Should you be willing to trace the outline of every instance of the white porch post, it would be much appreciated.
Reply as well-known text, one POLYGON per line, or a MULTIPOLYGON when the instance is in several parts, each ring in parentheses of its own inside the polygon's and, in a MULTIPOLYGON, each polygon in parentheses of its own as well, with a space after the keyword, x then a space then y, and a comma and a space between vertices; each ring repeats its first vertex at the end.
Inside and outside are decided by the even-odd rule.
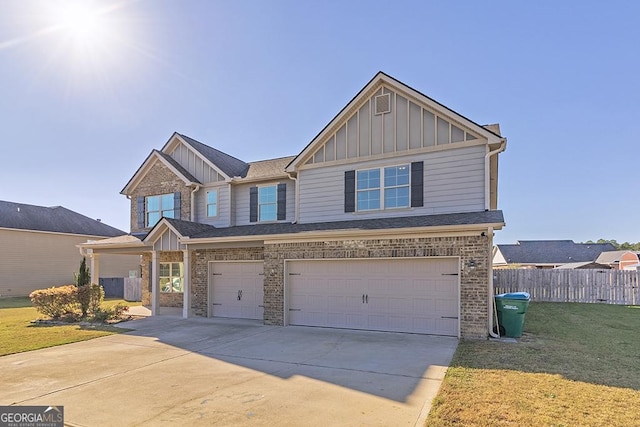
POLYGON ((191 281, 190 250, 183 250, 183 264, 184 268, 183 287, 183 311, 182 318, 188 318, 191 310, 191 281))
POLYGON ((99 284, 99 254, 93 253, 91 254, 90 265, 91 283, 99 284))
POLYGON ((151 299, 152 315, 155 316, 159 315, 160 298, 159 296, 160 292, 159 283, 159 272, 158 251, 152 251, 152 261, 151 270, 152 272, 150 280, 151 280, 151 291, 152 289, 151 299))

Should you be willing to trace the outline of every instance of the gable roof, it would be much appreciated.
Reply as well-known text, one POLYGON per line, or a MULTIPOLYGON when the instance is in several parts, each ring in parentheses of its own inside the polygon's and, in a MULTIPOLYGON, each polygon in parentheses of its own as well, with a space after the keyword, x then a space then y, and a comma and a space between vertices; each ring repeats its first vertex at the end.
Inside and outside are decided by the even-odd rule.
POLYGON ((596 262, 604 264, 610 264, 620 262, 623 255, 629 253, 637 255, 636 251, 624 250, 615 250, 613 251, 607 251, 603 252, 597 257, 596 262))
POLYGON ((65 208, 61 206, 47 207, 17 203, 5 201, 0 201, 0 228, 27 230, 104 237, 113 237, 127 234, 123 231, 65 208))
POLYGON ((152 151, 130 179, 120 193, 125 195, 129 194, 132 188, 146 173, 153 165, 157 161, 159 161, 171 170, 177 176, 184 181, 186 185, 193 184, 201 184, 196 178, 170 156, 158 150, 154 149, 152 151))
POLYGON ((243 161, 221 151, 200 142, 187 136, 176 132, 175 134, 179 136, 182 140, 220 169, 228 178, 239 177, 244 177, 249 169, 249 165, 243 161))
POLYGON ((515 244, 502 244, 496 245, 498 249, 508 264, 562 264, 578 262, 594 261, 604 251, 615 250, 615 248, 611 243, 597 244, 576 243, 571 240, 538 240, 536 241, 519 241, 515 244))
POLYGON ((435 100, 381 71, 379 71, 336 115, 287 166, 287 171, 291 172, 306 159, 306 156, 312 153, 318 145, 322 144, 325 137, 333 130, 335 126, 348 118, 352 108, 357 105, 365 98, 369 96, 370 92, 383 84, 400 91, 404 92, 421 101, 426 105, 436 111, 441 112, 473 130, 488 139, 490 143, 497 143, 507 140, 495 131, 499 129, 498 125, 490 125, 484 126, 477 123, 458 113, 435 100))

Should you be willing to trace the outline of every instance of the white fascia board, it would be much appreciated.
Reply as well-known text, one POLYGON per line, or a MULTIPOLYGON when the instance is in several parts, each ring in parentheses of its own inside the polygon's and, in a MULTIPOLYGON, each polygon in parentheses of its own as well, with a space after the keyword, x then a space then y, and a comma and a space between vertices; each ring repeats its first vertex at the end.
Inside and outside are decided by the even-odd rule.
POLYGON ((150 231, 143 241, 145 244, 148 243, 155 244, 156 241, 168 230, 174 233, 180 239, 184 238, 176 229, 164 219, 163 217, 157 225, 150 231))
POLYGON ((130 190, 135 187, 138 183, 149 171, 156 162, 159 161, 166 166, 178 177, 184 181, 186 185, 199 185, 191 181, 161 156, 154 150, 151 154, 122 191, 121 194, 130 195, 130 190))

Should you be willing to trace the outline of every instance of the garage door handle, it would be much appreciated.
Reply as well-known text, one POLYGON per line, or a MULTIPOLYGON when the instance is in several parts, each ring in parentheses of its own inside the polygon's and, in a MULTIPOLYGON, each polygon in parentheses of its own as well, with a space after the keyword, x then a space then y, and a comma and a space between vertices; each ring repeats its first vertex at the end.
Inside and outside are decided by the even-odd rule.
POLYGON ((222 305, 222 303, 212 303, 213 306, 218 306, 222 305))
POLYGON ((301 275, 301 273, 288 273, 288 274, 293 276, 294 275, 301 275))
POLYGON ((258 307, 264 308, 264 305, 258 305, 258 307))
POLYGON ((222 273, 212 273, 213 276, 218 276, 222 275, 222 273))
POLYGON ((301 309, 291 309, 290 307, 289 311, 301 311, 301 309))
POLYGON ((457 321, 458 317, 456 316, 441 316, 441 318, 446 319, 456 319, 457 321))

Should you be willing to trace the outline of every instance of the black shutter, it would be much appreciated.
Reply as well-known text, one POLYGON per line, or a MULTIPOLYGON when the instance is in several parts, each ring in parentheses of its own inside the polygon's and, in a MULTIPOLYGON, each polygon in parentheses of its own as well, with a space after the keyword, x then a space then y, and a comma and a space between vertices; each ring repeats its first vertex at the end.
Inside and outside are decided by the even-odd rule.
POLYGON ((141 229, 145 228, 145 197, 143 196, 138 196, 137 199, 137 229, 141 229))
POLYGON ((250 222, 257 222, 258 220, 258 188, 256 187, 251 187, 250 190, 250 212, 249 214, 250 218, 250 222))
POLYGON ((356 185, 355 180, 355 170, 351 170, 349 171, 345 171, 344 192, 344 210, 346 213, 351 212, 355 212, 356 185))
POLYGON ((277 220, 286 220, 286 183, 280 183, 277 187, 277 220))
POLYGON ((179 192, 175 192, 174 195, 174 214, 173 218, 176 219, 181 219, 181 193, 179 192))
POLYGON ((424 180, 424 169, 423 162, 412 162, 411 165, 411 207, 420 207, 424 206, 423 198, 424 190, 423 192, 424 180))

